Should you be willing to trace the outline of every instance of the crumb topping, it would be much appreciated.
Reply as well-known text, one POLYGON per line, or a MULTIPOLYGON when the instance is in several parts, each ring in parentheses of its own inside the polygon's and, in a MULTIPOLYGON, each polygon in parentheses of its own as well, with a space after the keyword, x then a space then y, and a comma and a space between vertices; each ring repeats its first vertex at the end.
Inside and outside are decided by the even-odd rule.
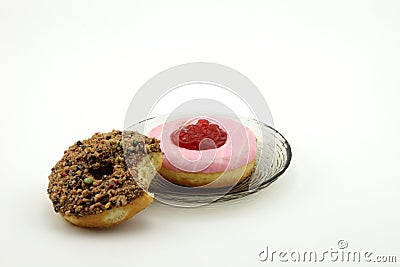
POLYGON ((47 191, 52 202, 55 211, 67 215, 74 215, 78 217, 90 214, 97 214, 115 207, 122 207, 143 194, 143 190, 136 182, 138 171, 136 166, 148 153, 161 151, 159 140, 153 138, 149 138, 137 132, 113 130, 112 132, 106 133, 96 133, 89 139, 77 142, 64 152, 63 156, 52 169, 49 178, 49 182, 47 191))

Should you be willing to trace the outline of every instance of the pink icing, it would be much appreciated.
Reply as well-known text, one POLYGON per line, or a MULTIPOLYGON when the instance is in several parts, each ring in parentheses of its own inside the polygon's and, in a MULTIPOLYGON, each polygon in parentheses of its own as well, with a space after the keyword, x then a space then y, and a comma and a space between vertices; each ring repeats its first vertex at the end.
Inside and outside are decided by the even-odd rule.
POLYGON ((191 150, 180 147, 173 143, 170 137, 171 133, 183 125, 187 123, 191 124, 199 119, 180 119, 167 122, 156 127, 150 131, 149 136, 154 137, 161 140, 161 148, 163 152, 163 168, 184 172, 193 172, 212 173, 232 170, 247 164, 255 159, 257 150, 256 143, 256 137, 250 129, 244 126, 240 122, 227 118, 203 117, 217 124, 228 133, 228 138, 225 144, 218 148, 205 150, 191 150))

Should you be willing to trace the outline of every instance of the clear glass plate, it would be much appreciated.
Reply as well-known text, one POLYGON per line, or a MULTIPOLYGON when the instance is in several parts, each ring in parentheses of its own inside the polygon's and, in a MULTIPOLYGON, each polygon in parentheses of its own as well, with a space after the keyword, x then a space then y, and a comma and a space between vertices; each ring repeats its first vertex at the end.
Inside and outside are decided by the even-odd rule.
MULTIPOLYGON (((212 203, 229 201, 241 198, 257 192, 267 187, 279 178, 289 166, 292 156, 291 147, 285 138, 275 129, 262 122, 247 118, 240 118, 242 123, 253 131, 257 139, 257 153, 256 164, 254 169, 250 176, 238 184, 231 188, 204 188, 176 186, 158 174, 154 178, 149 188, 150 192, 154 193, 156 200, 165 204, 184 207, 192 207, 204 205, 212 203)), ((166 121, 167 115, 147 119, 131 126, 126 130, 134 130, 146 134, 153 128, 166 121)))

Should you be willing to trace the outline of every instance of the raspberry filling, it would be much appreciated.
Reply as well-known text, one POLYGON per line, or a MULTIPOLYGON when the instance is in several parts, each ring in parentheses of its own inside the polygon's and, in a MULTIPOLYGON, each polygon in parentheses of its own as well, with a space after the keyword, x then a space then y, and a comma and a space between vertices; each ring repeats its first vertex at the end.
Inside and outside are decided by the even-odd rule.
POLYGON ((191 124, 183 126, 171 133, 171 138, 172 142, 180 147, 185 148, 191 150, 203 150, 212 149, 220 147, 226 143, 227 137, 227 133, 216 124, 212 123, 206 119, 199 119, 196 124, 191 124))

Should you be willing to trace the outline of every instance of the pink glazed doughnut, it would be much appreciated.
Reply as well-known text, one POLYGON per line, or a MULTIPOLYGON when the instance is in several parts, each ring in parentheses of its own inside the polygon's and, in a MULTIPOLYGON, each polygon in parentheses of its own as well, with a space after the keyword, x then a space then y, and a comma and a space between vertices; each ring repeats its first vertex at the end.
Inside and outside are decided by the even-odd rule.
POLYGON ((257 151, 257 141, 253 132, 238 121, 232 119, 202 116, 200 117, 179 119, 167 122, 152 129, 148 135, 161 140, 161 149, 163 152, 163 159, 162 166, 159 172, 166 179, 175 184, 183 186, 196 187, 201 186, 211 188, 215 188, 232 186, 242 181, 251 174, 255 164, 257 151), (210 125, 213 124, 219 125, 208 128, 218 128, 217 133, 225 132, 225 136, 221 137, 224 143, 216 148, 218 141, 209 145, 205 150, 201 147, 205 140, 210 144, 210 139, 201 139, 200 143, 197 148, 187 148, 182 145, 181 140, 177 141, 176 136, 180 138, 186 138, 181 136, 182 131, 187 132, 187 128, 206 120, 210 125))

